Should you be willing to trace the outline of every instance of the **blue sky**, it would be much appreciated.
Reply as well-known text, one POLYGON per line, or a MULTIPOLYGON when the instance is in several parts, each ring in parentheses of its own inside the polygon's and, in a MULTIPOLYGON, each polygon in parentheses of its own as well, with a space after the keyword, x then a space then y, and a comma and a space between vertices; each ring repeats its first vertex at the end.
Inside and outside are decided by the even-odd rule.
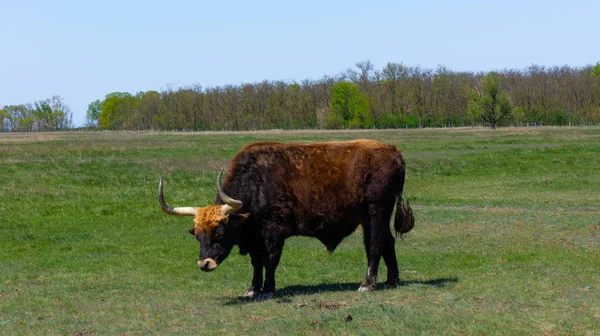
POLYGON ((360 61, 369 60, 380 70, 389 61, 431 69, 443 64, 451 70, 485 71, 512 68, 522 69, 532 64, 583 66, 600 61, 600 1, 426 1, 237 1, 215 0, 176 1, 54 1, 0 0, 0 106, 27 103, 60 95, 71 108, 76 127, 83 123, 88 103, 115 91, 138 92, 199 84, 203 87, 273 80, 289 80, 318 79, 325 75, 336 75, 360 61))

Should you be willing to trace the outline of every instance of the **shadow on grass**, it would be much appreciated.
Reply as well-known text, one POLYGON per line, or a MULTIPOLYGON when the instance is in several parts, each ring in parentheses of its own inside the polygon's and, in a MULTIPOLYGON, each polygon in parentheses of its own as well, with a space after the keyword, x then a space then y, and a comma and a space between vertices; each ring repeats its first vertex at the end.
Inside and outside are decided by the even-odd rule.
MULTIPOLYGON (((338 283, 334 284, 330 283, 325 283, 314 285, 294 285, 281 288, 277 290, 276 295, 270 299, 280 303, 290 302, 292 297, 303 295, 310 295, 325 292, 353 292, 357 291, 360 284, 357 282, 352 282, 350 283, 338 283)), ((416 280, 402 281, 397 288, 409 286, 429 286, 441 288, 449 284, 458 282, 459 281, 457 277, 453 277, 451 278, 442 278, 427 280, 416 280)), ((224 299, 226 305, 231 305, 253 303, 260 302, 263 300, 252 299, 241 297, 224 299)), ((392 290, 395 288, 388 288, 382 283, 377 284, 377 290, 392 290)))

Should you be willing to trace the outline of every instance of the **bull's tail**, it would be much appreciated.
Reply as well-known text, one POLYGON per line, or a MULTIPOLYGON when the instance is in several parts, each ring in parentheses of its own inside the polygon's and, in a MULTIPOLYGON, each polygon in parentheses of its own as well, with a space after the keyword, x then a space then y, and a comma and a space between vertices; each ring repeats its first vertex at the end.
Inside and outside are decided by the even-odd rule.
POLYGON ((401 171, 399 177, 397 193, 396 206, 396 211, 394 221, 394 227, 397 236, 399 234, 402 239, 402 235, 410 231, 414 226, 415 218, 414 218, 412 209, 409 204, 408 200, 404 200, 402 196, 404 187, 405 177, 405 162, 400 153, 398 151, 399 158, 399 162, 401 166, 401 171))
POLYGON ((398 196, 396 204, 396 211, 394 221, 394 228, 397 235, 399 234, 402 239, 403 234, 409 232, 414 226, 415 218, 414 218, 412 209, 410 206, 409 202, 402 199, 402 196, 398 196))

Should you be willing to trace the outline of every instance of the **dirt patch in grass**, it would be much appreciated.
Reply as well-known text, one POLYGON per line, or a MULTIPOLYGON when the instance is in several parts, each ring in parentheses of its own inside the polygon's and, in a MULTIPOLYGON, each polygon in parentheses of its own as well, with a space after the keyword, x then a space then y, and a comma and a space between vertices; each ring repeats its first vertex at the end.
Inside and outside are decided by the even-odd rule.
POLYGON ((315 303, 316 308, 320 309, 337 310, 342 306, 346 306, 348 302, 344 301, 338 302, 319 301, 315 303))

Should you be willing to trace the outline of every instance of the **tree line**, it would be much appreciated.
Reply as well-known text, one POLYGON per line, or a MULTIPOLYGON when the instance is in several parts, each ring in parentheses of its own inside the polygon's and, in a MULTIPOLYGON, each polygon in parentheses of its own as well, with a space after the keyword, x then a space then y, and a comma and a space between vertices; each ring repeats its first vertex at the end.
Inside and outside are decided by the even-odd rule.
MULTIPOLYGON (((578 67, 565 66, 545 67, 533 65, 523 69, 510 69, 494 72, 457 72, 440 65, 437 69, 428 69, 396 63, 389 63, 381 69, 376 69, 370 61, 364 61, 336 76, 316 80, 290 81, 266 81, 236 85, 205 87, 199 85, 138 93, 114 92, 89 104, 86 116, 86 126, 90 128, 118 130, 224 130, 350 128, 396 128, 449 127, 479 125, 499 126, 528 124, 535 125, 583 125, 600 123, 600 64, 578 67)), ((58 96, 32 105, 6 106, 1 111, 3 131, 37 131, 61 129, 71 127, 69 110, 58 96)))
POLYGON ((53 96, 50 98, 34 102, 33 104, 9 105, 0 108, 0 131, 5 132, 51 131, 64 130, 72 128, 72 113, 69 107, 60 96, 53 96))

